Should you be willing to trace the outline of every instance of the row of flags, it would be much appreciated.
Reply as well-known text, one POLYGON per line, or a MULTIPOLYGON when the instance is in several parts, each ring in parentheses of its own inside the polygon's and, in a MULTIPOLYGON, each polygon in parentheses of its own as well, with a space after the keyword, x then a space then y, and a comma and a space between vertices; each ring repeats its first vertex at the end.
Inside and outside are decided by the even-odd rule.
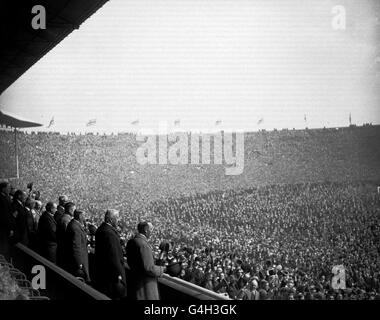
MULTIPOLYGON (((97 119, 90 119, 86 124, 87 127, 95 125, 97 123, 97 119)), ((52 119, 50 121, 48 126, 46 127, 48 128, 52 127, 55 123, 54 118, 53 116, 52 119)), ((131 122, 132 125, 137 125, 141 122, 138 120, 136 120, 131 122)), ((174 121, 174 125, 176 125, 176 126, 180 125, 180 120, 178 119, 174 121)), ((222 122, 219 120, 214 124, 218 125, 222 122)))
MULTIPOLYGON (((97 119, 90 119, 86 124, 87 127, 95 125, 97 121, 97 119)), ((53 116, 49 123, 47 127, 48 128, 52 127, 55 123, 54 116, 53 116)), ((136 124, 136 121, 135 121, 133 122, 132 123, 132 124, 136 124)))
MULTIPOLYGON (((88 127, 95 125, 96 125, 97 121, 97 119, 90 119, 86 124, 87 128, 88 127)), ((55 123, 54 116, 53 116, 49 123, 50 124, 46 127, 48 128, 52 127, 55 123)), ((260 118, 257 123, 257 125, 260 125, 264 123, 264 118, 260 118)), ((176 119, 174 122, 175 127, 180 125, 180 119, 176 119)), ((135 120, 130 123, 133 125, 137 125, 141 122, 139 120, 135 120)), ((217 120, 214 124, 218 126, 223 122, 221 120, 217 120)), ((349 115, 349 124, 351 125, 352 123, 351 112, 349 115)), ((307 123, 307 117, 305 113, 304 116, 304 122, 307 123)))

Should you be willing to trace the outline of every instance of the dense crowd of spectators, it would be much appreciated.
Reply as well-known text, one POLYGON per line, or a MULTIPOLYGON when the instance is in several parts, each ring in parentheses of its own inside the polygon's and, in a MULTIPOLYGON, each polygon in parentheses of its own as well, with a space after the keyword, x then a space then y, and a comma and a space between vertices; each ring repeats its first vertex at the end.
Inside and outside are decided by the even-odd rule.
MULTIPOLYGON (((35 181, 35 187, 44 194, 45 199, 55 199, 58 194, 66 194, 74 203, 81 202, 83 207, 93 212, 110 207, 122 210, 144 208, 151 201, 173 197, 177 198, 198 192, 205 193, 215 190, 221 191, 240 188, 244 189, 260 185, 301 183, 321 181, 345 181, 380 180, 380 152, 378 142, 380 138, 380 126, 352 128, 311 130, 286 130, 246 133, 245 138, 245 160, 243 174, 236 176, 226 176, 224 165, 140 165, 136 160, 136 150, 141 144, 133 134, 102 135, 92 134, 81 135, 45 133, 34 134, 18 133, 19 167, 20 179, 13 181, 16 188, 24 188, 27 183, 35 181)), ((16 177, 13 131, 0 131, 0 177, 16 177)))
MULTIPOLYGON (((367 147, 361 144, 361 139, 349 140, 351 133, 318 133, 318 138, 286 133, 262 134, 248 139, 247 147, 246 172, 241 176, 227 181, 220 178, 218 170, 185 166, 163 171, 167 166, 153 166, 142 169, 135 164, 133 147, 137 145, 132 135, 108 136, 24 135, 22 139, 21 169, 28 173, 19 183, 25 183, 25 179, 33 179, 41 190, 43 204, 63 193, 86 212, 89 237, 89 252, 93 241, 94 230, 102 221, 105 207, 117 207, 121 212, 119 231, 124 245, 133 236, 138 221, 149 220, 155 226, 151 238, 157 263, 167 265, 176 264, 180 267, 175 276, 232 298, 253 300, 264 299, 327 299, 331 300, 352 299, 380 299, 380 196, 377 190, 377 182, 361 182, 371 177, 379 179, 379 167, 374 165, 380 154, 368 137, 378 129, 370 127, 367 133, 367 147), (249 187, 242 182, 254 177, 252 172, 256 167, 258 171, 259 182, 267 177, 269 182, 283 173, 284 177, 272 185, 249 187), (333 289, 333 266, 344 266, 346 289, 333 289), (363 157, 369 145, 373 151, 370 158, 363 157), (302 172, 308 172, 307 178, 308 182, 302 181, 302 172), (257 140, 261 143, 260 151, 254 150, 257 140), (321 140, 319 144, 308 143, 313 139, 321 140), (337 173, 329 174, 341 165, 337 173), (330 178, 337 183, 324 182, 330 178), (291 152, 303 148, 299 154, 291 152)), ((41 203, 35 202, 31 212, 41 212, 41 203)))
MULTIPOLYGON (((123 248, 136 231, 136 224, 142 220, 151 221, 155 227, 150 237, 157 264, 169 266, 177 264, 178 270, 173 275, 231 298, 252 300, 267 299, 380 299, 380 198, 375 185, 367 183, 327 183, 278 185, 234 191, 217 192, 180 198, 173 198, 152 202, 146 210, 122 212, 118 226, 123 248), (332 286, 333 266, 343 266, 345 273, 345 288, 337 289, 332 286)), ((88 252, 93 252, 95 230, 102 222, 103 214, 87 215, 88 252)), ((34 204, 30 215, 38 220, 41 210, 39 201, 28 200, 34 204)))
MULTIPOLYGON (((208 194, 156 202, 151 204, 144 218, 151 220, 156 227, 152 236, 154 240, 156 258, 170 263, 178 261, 182 264, 181 278, 220 293, 224 293, 234 299, 248 299, 246 292, 255 288, 259 294, 255 299, 370 299, 379 298, 380 286, 380 197, 374 184, 318 183, 263 187, 239 191, 213 192, 208 194), (347 290, 334 290, 331 283, 333 275, 332 268, 337 265, 344 265, 347 290), (167 241, 170 249, 163 252, 162 242, 167 241)), ((121 229, 126 240, 132 233, 135 222, 142 217, 131 213, 123 215, 121 229)))

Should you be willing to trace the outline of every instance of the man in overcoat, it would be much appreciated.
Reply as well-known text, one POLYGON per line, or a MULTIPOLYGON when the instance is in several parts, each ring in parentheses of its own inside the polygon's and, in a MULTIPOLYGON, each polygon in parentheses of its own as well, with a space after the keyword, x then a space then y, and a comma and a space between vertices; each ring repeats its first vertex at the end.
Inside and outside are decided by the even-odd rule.
POLYGON ((129 267, 128 284, 128 288, 129 298, 133 300, 159 300, 159 295, 157 282, 157 278, 162 276, 165 271, 165 267, 155 265, 151 246, 148 241, 149 237, 151 233, 152 225, 146 222, 140 222, 137 227, 138 233, 133 238, 128 241, 126 249, 127 261, 129 267))
POLYGON ((86 282, 90 282, 89 273, 89 264, 88 255, 87 240, 87 236, 86 232, 84 228, 85 219, 85 215, 84 211, 80 210, 74 210, 74 217, 69 223, 66 230, 65 235, 65 247, 68 252, 66 253, 67 257, 67 268, 70 273, 77 277, 83 278, 86 282))
POLYGON ((117 224, 119 216, 119 211, 112 209, 106 210, 106 212, 104 221, 95 232, 95 249, 94 284, 97 289, 113 299, 123 299, 126 295, 126 280, 124 259, 123 252, 120 241, 120 237, 117 231, 117 224))
POLYGON ((56 213, 57 209, 57 205, 51 201, 46 204, 46 210, 42 214, 38 224, 37 235, 39 243, 39 247, 41 255, 53 263, 57 263, 57 247, 56 226, 56 222, 54 218, 54 214, 56 213))

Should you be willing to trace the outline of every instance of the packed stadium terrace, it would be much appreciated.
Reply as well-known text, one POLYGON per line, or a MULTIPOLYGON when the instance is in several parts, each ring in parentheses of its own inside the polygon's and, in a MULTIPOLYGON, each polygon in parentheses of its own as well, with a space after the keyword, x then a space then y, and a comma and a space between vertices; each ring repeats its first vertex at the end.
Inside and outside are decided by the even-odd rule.
MULTIPOLYGON (((43 202, 57 199, 59 195, 65 194, 88 214, 88 218, 96 225, 101 223, 105 208, 113 207, 121 211, 120 233, 124 242, 131 237, 138 221, 145 219, 152 221, 155 227, 152 237, 157 263, 180 261, 183 268, 178 277, 236 299, 380 299, 380 196, 376 187, 380 185, 380 126, 367 126, 335 129, 263 131, 245 135, 245 170, 241 176, 225 176, 223 166, 174 166, 154 165, 140 166, 134 158, 138 144, 133 134, 101 135, 20 134, 19 138, 21 178, 14 187, 24 189, 27 183, 33 181, 36 189, 40 190, 43 202), (331 287, 332 267, 340 264, 345 265, 347 289, 335 290, 331 287)), ((0 134, 1 150, 9 150, 1 154, 2 175, 12 170, 13 134, 3 130, 0 134)))

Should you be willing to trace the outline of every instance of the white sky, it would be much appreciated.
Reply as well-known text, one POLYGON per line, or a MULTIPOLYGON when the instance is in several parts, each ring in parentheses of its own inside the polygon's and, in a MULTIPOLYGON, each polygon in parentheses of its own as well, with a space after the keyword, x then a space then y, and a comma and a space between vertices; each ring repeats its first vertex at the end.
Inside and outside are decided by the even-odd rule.
POLYGON ((222 120, 222 126, 238 130, 247 130, 302 127, 347 126, 350 111, 354 123, 361 124, 367 122, 380 123, 379 101, 380 95, 380 21, 380 1, 372 0, 333 1, 329 0, 259 0, 255 1, 225 0, 134 0, 112 0, 105 4, 102 8, 29 70, 0 96, 0 109, 44 123, 42 130, 66 131, 126 131, 132 128, 131 122, 139 118, 142 128, 156 128, 159 122, 181 119, 181 127, 185 129, 213 127, 216 120, 222 120), (331 10, 334 5, 345 5, 347 30, 333 30, 331 23, 333 16, 331 10), (98 119, 96 125, 87 128, 85 123, 94 118, 98 119), (55 125, 50 129, 45 128, 54 115, 55 125), (259 127, 257 123, 262 117, 264 121, 259 127))

